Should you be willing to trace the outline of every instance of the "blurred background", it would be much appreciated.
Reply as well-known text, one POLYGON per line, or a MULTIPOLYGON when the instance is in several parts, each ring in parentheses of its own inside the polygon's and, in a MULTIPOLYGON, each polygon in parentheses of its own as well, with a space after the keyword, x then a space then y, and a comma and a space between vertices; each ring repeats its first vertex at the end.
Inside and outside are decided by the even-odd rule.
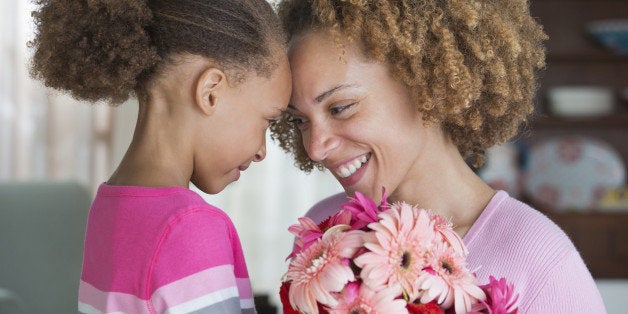
MULTIPOLYGON (((513 142, 489 149, 487 164, 477 171, 489 184, 531 204, 549 216, 571 236, 594 276, 610 313, 628 313, 628 191, 626 184, 628 153, 628 0, 532 0, 531 9, 549 34, 547 64, 536 99, 537 113, 513 142)), ((85 221, 91 200, 98 185, 106 180, 122 157, 131 139, 137 112, 137 103, 133 99, 115 108, 104 104, 83 104, 61 93, 46 89, 28 76, 29 50, 25 43, 34 36, 30 13, 35 7, 26 1, 4 0, 0 2, 0 153, 0 313, 76 313, 76 296, 81 264, 85 221)), ((208 202, 225 210, 233 220, 240 235, 260 313, 273 313, 279 309, 278 291, 280 279, 288 266, 284 260, 291 250, 292 238, 286 229, 319 199, 341 191, 341 187, 328 173, 316 172, 306 175, 293 166, 293 160, 268 138, 268 153, 264 162, 254 165, 236 182, 218 195, 201 194, 208 202)))

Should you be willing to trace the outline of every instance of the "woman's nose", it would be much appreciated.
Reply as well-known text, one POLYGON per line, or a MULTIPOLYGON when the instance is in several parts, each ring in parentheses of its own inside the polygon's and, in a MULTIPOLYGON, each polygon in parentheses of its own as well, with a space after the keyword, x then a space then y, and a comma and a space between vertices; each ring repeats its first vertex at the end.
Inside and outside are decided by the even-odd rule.
POLYGON ((317 125, 313 123, 307 133, 308 134, 303 134, 303 138, 304 146, 310 158, 316 162, 321 162, 328 158, 330 154, 339 144, 339 140, 329 125, 317 125))

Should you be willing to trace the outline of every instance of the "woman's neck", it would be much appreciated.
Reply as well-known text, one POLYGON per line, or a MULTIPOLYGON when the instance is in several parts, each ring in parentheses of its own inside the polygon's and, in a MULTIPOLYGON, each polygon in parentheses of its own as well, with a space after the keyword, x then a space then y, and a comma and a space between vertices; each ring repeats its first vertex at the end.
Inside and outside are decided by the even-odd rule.
POLYGON ((404 201, 422 208, 429 209, 442 216, 451 219, 454 224, 454 230, 463 237, 477 219, 496 192, 477 176, 464 161, 454 144, 442 143, 445 145, 438 145, 430 146, 430 153, 424 154, 409 174, 406 181, 402 182, 390 197, 388 201, 404 201))

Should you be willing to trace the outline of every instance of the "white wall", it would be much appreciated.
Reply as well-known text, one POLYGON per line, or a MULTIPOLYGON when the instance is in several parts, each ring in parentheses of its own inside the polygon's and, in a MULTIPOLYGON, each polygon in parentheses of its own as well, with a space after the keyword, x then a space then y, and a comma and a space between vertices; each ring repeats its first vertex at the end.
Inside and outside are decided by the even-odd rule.
POLYGON ((596 283, 600 292, 602 295, 608 314, 624 314, 628 313, 628 280, 620 280, 598 279, 596 283))

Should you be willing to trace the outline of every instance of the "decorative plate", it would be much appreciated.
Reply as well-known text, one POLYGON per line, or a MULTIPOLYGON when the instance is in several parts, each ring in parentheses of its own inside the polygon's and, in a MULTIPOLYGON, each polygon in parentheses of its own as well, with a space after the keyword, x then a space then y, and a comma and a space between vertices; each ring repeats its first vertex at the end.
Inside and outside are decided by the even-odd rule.
POLYGON ((486 163, 478 171, 478 175, 492 188, 496 190, 503 190, 509 193, 510 196, 517 198, 520 196, 521 184, 521 178, 519 166, 519 152, 517 147, 511 143, 506 143, 491 147, 486 150, 486 163))
POLYGON ((610 190, 624 185, 626 178, 626 169, 619 154, 608 144, 600 140, 586 137, 571 136, 553 138, 537 143, 531 148, 528 161, 529 165, 524 185, 526 195, 538 206, 544 209, 560 211, 583 211, 593 209, 600 198, 610 190))

